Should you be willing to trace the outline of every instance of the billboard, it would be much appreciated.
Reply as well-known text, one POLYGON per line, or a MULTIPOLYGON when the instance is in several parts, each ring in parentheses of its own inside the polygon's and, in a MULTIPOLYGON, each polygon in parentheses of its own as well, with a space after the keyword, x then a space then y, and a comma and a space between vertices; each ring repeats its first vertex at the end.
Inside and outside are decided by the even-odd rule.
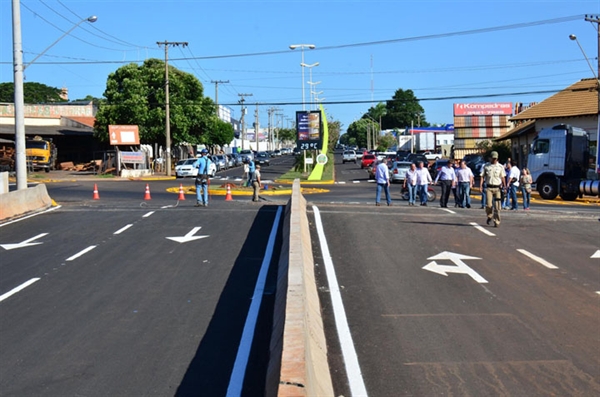
POLYGON ((136 145, 140 144, 139 137, 138 125, 109 125, 109 139, 111 145, 136 145))
POLYGON ((314 111, 296 111, 297 146, 299 150, 320 150, 322 141, 322 129, 321 112, 319 109, 314 111))
POLYGON ((500 103, 476 103, 458 104, 454 104, 454 116, 471 116, 494 115, 512 115, 513 111, 513 107, 511 102, 502 102, 500 103))

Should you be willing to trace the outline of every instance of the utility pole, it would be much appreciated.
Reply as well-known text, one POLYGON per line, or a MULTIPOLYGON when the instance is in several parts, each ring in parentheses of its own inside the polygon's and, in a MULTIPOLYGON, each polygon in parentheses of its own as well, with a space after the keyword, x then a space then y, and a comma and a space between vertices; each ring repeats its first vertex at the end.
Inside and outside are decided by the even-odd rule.
POLYGON ((156 42, 159 47, 164 44, 165 50, 165 115, 166 155, 166 175, 171 177, 171 145, 170 122, 169 94, 168 60, 168 50, 169 46, 181 46, 185 47, 189 44, 186 42, 169 42, 165 40, 164 42, 156 42))
POLYGON ((247 96, 251 96, 254 94, 237 94, 242 98, 238 101, 241 105, 241 116, 242 136, 242 150, 246 149, 245 148, 246 133, 245 124, 245 109, 244 104, 246 95, 247 96))
POLYGON ((255 116, 255 136, 256 146, 256 150, 259 151, 259 131, 260 127, 259 122, 259 104, 257 101, 256 105, 255 116))
POLYGON ((217 116, 219 115, 218 98, 218 85, 221 83, 229 83, 229 80, 224 81, 222 80, 211 80, 211 83, 215 84, 215 100, 217 116))
POLYGON ((600 145, 599 147, 600 139, 600 15, 585 15, 585 21, 591 22, 596 24, 596 29, 598 37, 597 40, 598 51, 597 54, 597 70, 596 74, 597 86, 598 102, 597 127, 596 150, 596 172, 600 174, 600 166, 598 162, 600 161, 600 145))

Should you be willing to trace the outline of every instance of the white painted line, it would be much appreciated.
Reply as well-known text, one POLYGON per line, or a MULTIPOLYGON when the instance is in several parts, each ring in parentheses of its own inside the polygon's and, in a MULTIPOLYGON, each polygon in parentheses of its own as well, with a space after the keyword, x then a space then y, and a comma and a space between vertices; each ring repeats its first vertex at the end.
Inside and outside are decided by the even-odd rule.
POLYGON ((368 183, 375 183, 375 180, 368 180, 368 183))
POLYGON ((236 396, 241 396, 247 366, 256 326, 265 286, 267 274, 273 253, 279 222, 283 207, 279 206, 276 215, 270 234, 264 257, 262 262, 251 303, 244 327, 237 353, 236 358, 230 379, 226 395, 230 397, 236 396))
POLYGON ((337 182, 335 183, 342 184, 346 184, 346 182, 344 181, 339 181, 341 182, 337 182))
POLYGON ((151 211, 149 212, 144 215, 143 214, 143 218, 146 218, 152 215, 155 211, 151 211))
POLYGON ((342 300, 338 282, 336 277, 335 270, 328 247, 320 215, 319 209, 315 206, 312 206, 315 217, 315 222, 318 234, 328 282, 329 286, 336 325, 346 369, 351 396, 368 396, 362 375, 355 347, 352 338, 342 300))
POLYGON ((61 208, 60 204, 59 206, 53 207, 47 210, 33 214, 26 216, 23 217, 15 220, 0 224, 0 227, 6 226, 10 224, 18 222, 32 217, 35 216, 46 213, 46 212, 50 212, 55 210, 61 208))
POLYGON ((67 261, 71 261, 78 258, 88 252, 92 250, 97 247, 94 244, 93 246, 87 247, 87 248, 72 256, 65 260, 67 261))
POLYGON ((457 213, 452 210, 445 208, 443 210, 452 214, 456 214, 457 213))
POLYGON ((517 249, 517 251, 526 256, 536 261, 546 267, 550 269, 558 269, 558 267, 548 262, 542 258, 535 255, 523 249, 517 249))
POLYGON ((33 278, 8 292, 0 296, 0 302, 1 302, 11 296, 20 291, 39 280, 41 279, 39 278, 33 278))
POLYGON ((132 226, 133 226, 133 224, 129 224, 127 225, 115 232, 112 234, 116 235, 120 234, 132 226))
POLYGON ((476 229, 487 235, 491 236, 495 236, 495 234, 489 231, 483 227, 474 222, 471 222, 470 225, 474 226, 476 229))
POLYGON ((360 181, 355 180, 352 182, 356 184, 360 183, 360 181))
POLYGON ((596 293, 600 295, 600 291, 596 291, 596 293))
POLYGON ((589 258, 600 258, 600 250, 598 250, 589 258))

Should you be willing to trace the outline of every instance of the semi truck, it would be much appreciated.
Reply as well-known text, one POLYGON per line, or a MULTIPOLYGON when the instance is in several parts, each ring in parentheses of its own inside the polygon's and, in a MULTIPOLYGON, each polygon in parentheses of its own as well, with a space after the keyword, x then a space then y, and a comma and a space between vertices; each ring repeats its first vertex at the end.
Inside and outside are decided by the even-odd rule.
POLYGON ((564 200, 571 201, 584 195, 598 196, 599 192, 599 182, 596 174, 596 179, 587 179, 590 166, 590 145, 588 132, 583 129, 566 124, 559 124, 552 127, 542 129, 531 145, 527 165, 537 190, 542 198, 548 200, 553 200, 559 195, 564 200))
POLYGON ((29 169, 34 170, 44 169, 45 173, 55 169, 57 157, 57 151, 56 147, 52 142, 52 140, 45 140, 39 136, 36 136, 32 139, 26 140, 26 155, 27 165, 29 169))

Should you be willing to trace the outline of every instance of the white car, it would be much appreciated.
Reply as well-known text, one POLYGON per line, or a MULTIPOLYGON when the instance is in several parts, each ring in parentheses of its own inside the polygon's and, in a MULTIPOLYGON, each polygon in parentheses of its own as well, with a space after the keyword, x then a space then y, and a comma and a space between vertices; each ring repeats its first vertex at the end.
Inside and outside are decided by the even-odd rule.
MULTIPOLYGON (((180 166, 179 162, 175 169, 176 178, 191 177, 196 177, 198 173, 198 169, 195 165, 197 158, 191 158, 186 160, 180 166)), ((216 167, 215 163, 211 161, 209 168, 209 176, 214 177, 216 173, 216 167)))
POLYGON ((426 151, 422 154, 428 159, 426 160, 438 160, 442 158, 442 155, 443 154, 430 151, 426 151))

